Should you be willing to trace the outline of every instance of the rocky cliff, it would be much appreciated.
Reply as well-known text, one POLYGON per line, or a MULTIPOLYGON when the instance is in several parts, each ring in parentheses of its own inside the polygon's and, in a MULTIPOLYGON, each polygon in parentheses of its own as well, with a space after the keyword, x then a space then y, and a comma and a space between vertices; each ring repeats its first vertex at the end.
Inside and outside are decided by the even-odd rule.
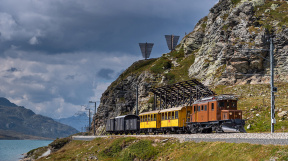
POLYGON ((21 106, 15 105, 5 98, 0 98, 0 139, 11 139, 9 138, 18 139, 33 139, 51 138, 66 137, 70 135, 74 134, 78 132, 77 130, 71 127, 57 122, 50 118, 41 115, 37 115, 32 111, 21 106))
POLYGON ((269 51, 259 50, 249 51, 246 49, 270 49, 270 40, 273 40, 275 64, 275 74, 276 81, 283 81, 287 82, 288 70, 288 61, 287 57, 288 47, 288 2, 284 0, 221 0, 211 9, 209 14, 198 22, 193 31, 185 36, 177 47, 175 51, 168 53, 157 59, 143 60, 134 63, 113 82, 103 94, 101 98, 101 102, 96 115, 93 119, 93 123, 97 129, 98 134, 103 132, 107 118, 130 113, 135 113, 135 104, 136 98, 135 91, 137 84, 139 88, 140 97, 139 101, 140 111, 147 111, 152 108, 153 99, 152 94, 148 92, 150 88, 195 78, 206 85, 213 86, 217 85, 254 84, 265 83, 269 82, 270 69, 269 68, 270 64, 269 51))
POLYGON ((274 48, 276 78, 283 81, 287 80, 287 62, 288 34, 288 9, 288 5, 286 1, 253 0, 249 1, 231 0, 221 0, 211 9, 209 14, 198 22, 193 32, 185 36, 181 42, 179 48, 183 47, 186 55, 193 53, 196 57, 195 61, 189 69, 189 76, 201 79, 206 84, 225 84, 250 83, 254 84, 269 81, 269 76, 264 76, 270 74, 269 63, 269 51, 249 51, 244 49, 270 49, 270 38, 273 39, 274 48))

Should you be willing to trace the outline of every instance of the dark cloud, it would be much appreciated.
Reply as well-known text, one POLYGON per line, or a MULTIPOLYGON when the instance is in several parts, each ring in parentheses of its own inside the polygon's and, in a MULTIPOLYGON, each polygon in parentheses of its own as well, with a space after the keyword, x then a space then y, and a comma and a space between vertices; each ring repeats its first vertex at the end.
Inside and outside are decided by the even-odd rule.
POLYGON ((6 71, 9 72, 15 72, 19 71, 19 69, 12 67, 6 71))
POLYGON ((76 76, 72 75, 68 75, 64 78, 67 80, 74 80, 74 77, 76 76))
POLYGON ((112 75, 114 72, 114 70, 110 69, 100 69, 97 74, 97 76, 101 77, 108 80, 112 79, 112 75))
POLYGON ((204 0, 200 1, 182 0, 147 0, 143 1, 127 0, 110 0, 106 1, 100 0, 49 0, 45 1, 33 0, 0 0, 0 67, 5 70, 0 73, 0 94, 17 104, 25 106, 38 113, 54 117, 58 117, 71 115, 77 111, 80 105, 85 104, 90 100, 98 101, 101 95, 115 78, 131 65, 134 61, 142 59, 138 43, 145 42, 151 42, 155 44, 152 50, 151 57, 158 57, 169 51, 164 36, 168 34, 180 35, 180 41, 186 33, 191 32, 199 19, 207 15, 208 11, 218 0, 204 0))
POLYGON ((27 0, 18 3, 12 0, 12 2, 3 1, 0 8, 3 12, 2 17, 7 25, 2 30, 6 30, 5 41, 0 49, 5 50, 13 45, 18 46, 23 50, 30 51, 40 51, 51 54, 67 52, 82 51, 92 51, 96 50, 100 51, 111 52, 120 51, 132 54, 140 54, 138 44, 140 42, 154 42, 155 46, 152 55, 157 56, 168 50, 162 50, 166 48, 164 34, 176 34, 183 37, 185 33, 192 31, 193 27, 197 20, 201 18, 216 1, 204 0, 201 3, 197 1, 180 0, 176 2, 171 0, 147 1, 139 3, 139 1, 131 0, 120 1, 112 0, 108 2, 99 0, 75 1, 60 1, 56 0, 32 2, 27 0))

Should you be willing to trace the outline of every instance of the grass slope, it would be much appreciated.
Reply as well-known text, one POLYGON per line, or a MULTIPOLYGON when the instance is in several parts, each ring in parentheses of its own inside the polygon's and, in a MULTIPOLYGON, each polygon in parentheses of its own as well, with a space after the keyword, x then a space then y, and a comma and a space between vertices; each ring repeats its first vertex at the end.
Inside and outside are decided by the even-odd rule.
POLYGON ((233 143, 213 142, 202 142, 198 143, 192 142, 188 142, 180 143, 177 139, 153 138, 118 137, 109 137, 107 138, 98 138, 92 141, 73 141, 67 144, 58 151, 46 157, 39 159, 40 160, 94 160, 96 159, 106 161, 122 161, 145 160, 194 160, 246 160, 269 160, 271 159, 288 160, 288 146, 266 145, 255 145, 244 143, 237 144, 233 143))
MULTIPOLYGON (((270 84, 258 84, 254 85, 246 84, 247 85, 223 86, 223 85, 212 88, 212 90, 219 94, 226 93, 230 93, 238 95, 239 100, 238 101, 238 109, 243 110, 243 118, 246 119, 246 128, 250 123, 251 128, 246 131, 249 132, 270 132, 270 122, 271 117, 270 110, 271 106, 270 105, 270 84)), ((276 120, 275 129, 276 132, 288 132, 288 120, 286 116, 280 118, 277 114, 282 111, 288 111, 288 107, 287 103, 288 99, 288 83, 276 83, 275 86, 278 87, 278 92, 275 93, 276 97, 275 98, 276 120)))

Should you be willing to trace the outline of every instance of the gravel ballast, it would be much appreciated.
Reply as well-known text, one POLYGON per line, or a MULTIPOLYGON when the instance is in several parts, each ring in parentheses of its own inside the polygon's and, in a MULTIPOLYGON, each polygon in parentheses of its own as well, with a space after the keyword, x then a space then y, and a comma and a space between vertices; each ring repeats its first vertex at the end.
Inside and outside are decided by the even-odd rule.
MULTIPOLYGON (((131 136, 136 137, 161 137, 170 138, 168 137, 176 138, 180 140, 180 142, 192 141, 199 142, 203 141, 206 142, 213 142, 218 141, 232 143, 242 143, 259 144, 263 144, 284 145, 288 145, 288 133, 272 133, 274 134, 268 133, 225 133, 221 134, 217 133, 212 133, 214 134, 180 134, 160 135, 121 135, 123 136, 127 137, 131 136)), ((72 139, 75 140, 84 140, 89 141, 94 139, 98 137, 110 137, 108 136, 73 136, 72 139)), ((122 136, 120 135, 116 135, 117 136, 122 136)))

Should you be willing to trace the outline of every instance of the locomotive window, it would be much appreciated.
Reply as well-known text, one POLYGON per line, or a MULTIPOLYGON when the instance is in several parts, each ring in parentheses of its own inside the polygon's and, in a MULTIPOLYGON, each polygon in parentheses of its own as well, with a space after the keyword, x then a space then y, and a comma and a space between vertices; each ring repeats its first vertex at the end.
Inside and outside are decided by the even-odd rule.
POLYGON ((205 105, 205 111, 207 111, 207 105, 205 105))
POLYGON ((178 119, 178 111, 175 111, 175 119, 178 119))
POLYGON ((218 107, 224 107, 224 102, 218 102, 218 107))
POLYGON ((235 108, 236 108, 236 102, 234 100, 232 103, 232 107, 235 108))
POLYGON ((212 103, 211 106, 211 111, 214 111, 214 103, 212 103))

